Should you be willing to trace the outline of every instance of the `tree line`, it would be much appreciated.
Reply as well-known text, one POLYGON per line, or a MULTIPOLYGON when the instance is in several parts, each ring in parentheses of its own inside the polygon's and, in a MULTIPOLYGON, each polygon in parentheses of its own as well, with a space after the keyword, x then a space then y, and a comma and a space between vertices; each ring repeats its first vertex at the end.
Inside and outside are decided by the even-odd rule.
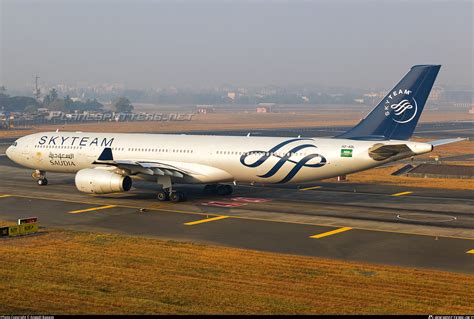
MULTIPOLYGON (((3 85, 0 89, 0 111, 7 112, 20 112, 33 113, 37 112, 39 108, 45 108, 51 111, 61 111, 67 113, 77 111, 104 111, 104 105, 95 99, 88 99, 84 101, 75 101, 68 95, 63 98, 60 98, 56 89, 51 89, 48 94, 44 97, 42 101, 38 101, 32 97, 22 96, 10 96, 6 93, 6 89, 3 85)), ((133 112, 133 106, 126 97, 118 97, 112 103, 112 111, 126 113, 133 112)))

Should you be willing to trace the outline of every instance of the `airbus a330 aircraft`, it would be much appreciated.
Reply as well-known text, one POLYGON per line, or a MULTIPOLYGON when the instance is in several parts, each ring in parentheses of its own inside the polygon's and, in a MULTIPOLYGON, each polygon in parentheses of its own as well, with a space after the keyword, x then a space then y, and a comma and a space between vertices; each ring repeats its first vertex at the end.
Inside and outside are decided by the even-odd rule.
POLYGON ((7 156, 16 163, 35 170, 32 175, 39 185, 47 185, 46 172, 63 172, 76 173, 75 180, 76 187, 82 192, 100 194, 129 191, 132 186, 132 178, 154 182, 163 186, 157 196, 159 200, 184 201, 183 193, 172 189, 173 183, 194 183, 207 184, 206 189, 221 195, 232 194, 232 187, 226 183, 304 183, 348 174, 372 168, 390 162, 429 152, 436 146, 459 141, 460 139, 441 140, 425 143, 408 141, 414 131, 439 70, 440 65, 418 65, 413 67, 387 95, 358 125, 341 135, 331 138, 293 138, 238 136, 202 136, 151 134, 123 134, 68 132, 48 132, 32 134, 18 139, 6 151, 7 156))

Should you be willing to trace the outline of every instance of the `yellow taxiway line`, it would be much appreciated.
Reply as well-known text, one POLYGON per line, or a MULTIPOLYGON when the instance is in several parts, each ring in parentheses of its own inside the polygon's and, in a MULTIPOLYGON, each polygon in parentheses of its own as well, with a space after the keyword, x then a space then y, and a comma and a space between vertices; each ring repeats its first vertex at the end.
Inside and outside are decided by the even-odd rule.
POLYGON ((339 233, 351 230, 353 228, 349 227, 344 227, 340 228, 330 231, 315 235, 309 237, 311 238, 315 238, 317 239, 325 237, 339 233))
POLYGON ((67 213, 74 214, 75 214, 87 212, 99 210, 113 208, 118 206, 114 205, 105 205, 107 206, 102 206, 90 208, 86 209, 70 211, 67 213))
POLYGON ((196 221, 184 223, 184 225, 185 225, 189 226, 203 223, 215 221, 231 217, 229 216, 219 216, 217 217, 209 218, 196 221))
POLYGON ((474 249, 472 249, 466 252, 466 253, 470 254, 474 254, 474 249))
MULTIPOLYGON (((288 224, 305 225, 327 227, 344 227, 343 225, 303 222, 298 221, 276 220, 245 216, 228 216, 236 219, 274 222, 288 224)), ((91 205, 100 203, 90 201, 78 200, 59 198, 18 194, 12 194, 11 197, 23 198, 40 200, 64 202, 69 203, 87 204, 91 205)), ((366 227, 352 227, 353 229, 387 233, 421 236, 430 237, 435 237, 436 235, 417 232, 395 230, 381 229, 366 227)), ((179 213, 181 214, 207 216, 212 216, 220 217, 218 216, 204 212, 169 209, 163 206, 163 208, 145 207, 152 211, 179 213)), ((474 241, 474 237, 468 237, 448 235, 440 235, 436 237, 458 239, 474 241)), ((137 209, 143 207, 141 206, 121 204, 116 206, 122 208, 137 209)))
POLYGON ((393 194, 390 196, 402 196, 411 194, 414 192, 408 191, 404 192, 402 192, 393 194))
POLYGON ((1 198, 11 197, 13 195, 0 195, 0 199, 1 198))
POLYGON ((312 186, 314 187, 303 188, 299 190, 302 191, 306 191, 314 189, 318 189, 322 187, 323 186, 312 186))

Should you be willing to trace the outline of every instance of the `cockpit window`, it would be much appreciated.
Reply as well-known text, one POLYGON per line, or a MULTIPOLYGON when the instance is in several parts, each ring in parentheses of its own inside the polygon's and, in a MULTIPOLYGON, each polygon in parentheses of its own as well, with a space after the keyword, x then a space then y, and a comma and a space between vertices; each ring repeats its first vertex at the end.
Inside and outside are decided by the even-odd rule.
POLYGON ((11 145, 15 147, 17 146, 17 142, 15 142, 11 145))

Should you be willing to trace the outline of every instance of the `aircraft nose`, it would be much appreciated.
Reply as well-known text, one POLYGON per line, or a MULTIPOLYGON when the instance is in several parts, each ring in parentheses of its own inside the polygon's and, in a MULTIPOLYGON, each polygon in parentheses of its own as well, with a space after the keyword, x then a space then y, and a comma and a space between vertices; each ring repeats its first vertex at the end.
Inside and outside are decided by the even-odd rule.
POLYGON ((6 150, 6 152, 5 152, 7 156, 7 157, 11 159, 11 155, 12 151, 11 148, 12 150, 12 146, 9 146, 6 150))
POLYGON ((14 160, 16 145, 17 147, 17 142, 15 142, 15 143, 11 145, 6 149, 5 153, 9 159, 13 161, 14 160))

